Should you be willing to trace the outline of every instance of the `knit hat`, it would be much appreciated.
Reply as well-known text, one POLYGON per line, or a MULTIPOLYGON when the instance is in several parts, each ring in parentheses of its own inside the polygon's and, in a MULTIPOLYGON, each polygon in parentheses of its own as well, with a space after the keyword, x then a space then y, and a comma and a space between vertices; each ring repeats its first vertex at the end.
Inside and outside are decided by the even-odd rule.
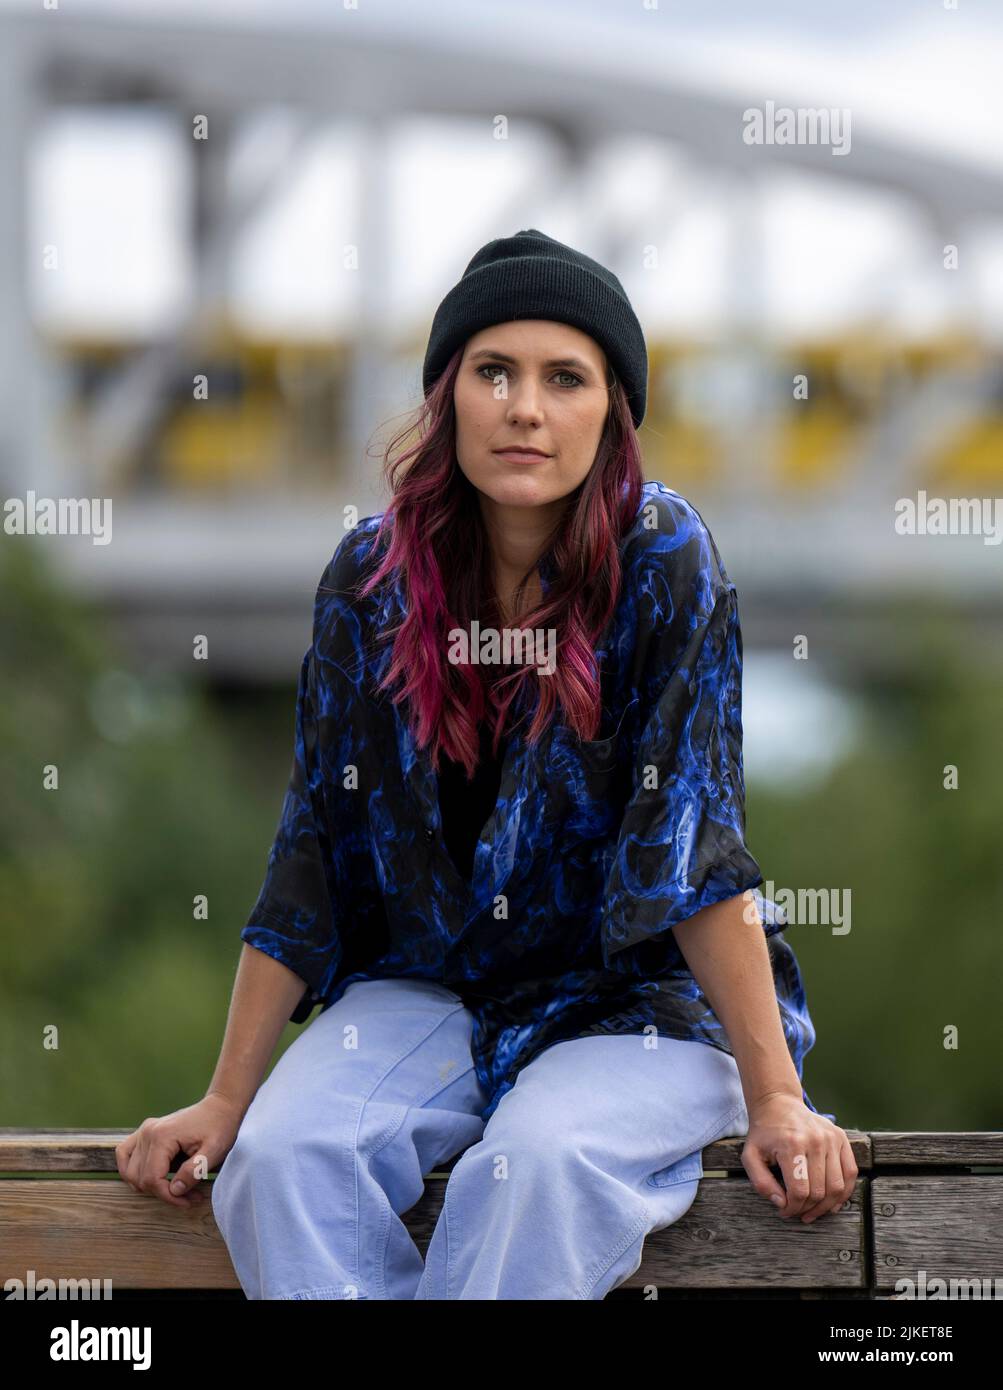
POLYGON ((548 319, 567 323, 590 335, 603 349, 625 387, 635 427, 639 428, 646 410, 647 354, 642 328, 617 276, 598 262, 533 228, 506 238, 492 240, 475 253, 457 284, 449 291, 436 310, 423 365, 423 388, 426 396, 456 350, 473 334, 490 325, 517 319, 548 319))

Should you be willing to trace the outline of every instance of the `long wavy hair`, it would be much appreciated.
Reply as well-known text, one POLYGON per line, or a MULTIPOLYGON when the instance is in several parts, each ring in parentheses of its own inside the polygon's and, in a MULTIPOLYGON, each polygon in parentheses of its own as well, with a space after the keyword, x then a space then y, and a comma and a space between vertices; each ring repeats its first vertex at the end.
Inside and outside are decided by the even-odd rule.
POLYGON ((455 663, 448 658, 450 629, 470 630, 473 619, 500 628, 501 609, 494 585, 490 546, 474 487, 459 467, 456 455, 453 388, 463 354, 461 346, 408 423, 391 438, 385 450, 382 473, 393 497, 382 517, 372 554, 384 548, 383 558, 358 591, 364 597, 384 581, 403 584, 406 617, 380 636, 393 642, 392 658, 380 689, 402 685, 393 698, 408 701, 416 745, 427 750, 437 771, 441 754, 463 764, 470 778, 480 755, 479 725, 485 722, 496 757, 501 737, 529 718, 528 742, 537 742, 553 719, 562 718, 581 740, 595 739, 601 718, 600 674, 595 649, 615 610, 622 582, 618 544, 636 517, 644 483, 640 448, 625 389, 609 368, 610 406, 593 465, 581 484, 566 499, 565 509, 536 563, 523 576, 514 596, 521 629, 556 629, 555 671, 546 675, 530 662, 497 666, 455 663), (520 612, 527 582, 545 564, 549 578, 540 604, 526 613, 520 612))

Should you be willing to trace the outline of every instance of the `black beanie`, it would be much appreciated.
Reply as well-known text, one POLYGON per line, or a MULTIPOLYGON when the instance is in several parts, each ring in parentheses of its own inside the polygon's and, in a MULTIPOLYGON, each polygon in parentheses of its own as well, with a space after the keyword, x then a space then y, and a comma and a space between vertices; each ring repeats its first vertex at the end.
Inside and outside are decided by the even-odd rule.
POLYGON ((487 243, 471 259, 458 283, 449 291, 436 310, 423 365, 423 388, 426 396, 456 350, 473 334, 496 323, 519 319, 548 319, 567 323, 590 335, 602 348, 626 390, 635 427, 639 429, 646 409, 647 353, 642 329, 618 278, 600 263, 533 228, 487 243))

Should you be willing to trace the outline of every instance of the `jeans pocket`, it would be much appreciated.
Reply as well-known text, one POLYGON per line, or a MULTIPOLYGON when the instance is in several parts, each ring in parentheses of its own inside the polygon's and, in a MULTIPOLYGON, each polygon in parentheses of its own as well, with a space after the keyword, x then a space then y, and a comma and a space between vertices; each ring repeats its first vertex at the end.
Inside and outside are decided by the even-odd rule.
POLYGON ((722 1136, 732 1134, 740 1123, 747 1123, 744 1101, 723 1114, 701 1137, 695 1150, 662 1169, 658 1170, 647 1179, 647 1184, 656 1187, 665 1187, 702 1178, 704 1174, 702 1162, 702 1149, 722 1136))
POLYGON ((703 1175, 702 1150, 697 1150, 649 1176, 646 1183, 659 1188, 700 1179, 703 1175))

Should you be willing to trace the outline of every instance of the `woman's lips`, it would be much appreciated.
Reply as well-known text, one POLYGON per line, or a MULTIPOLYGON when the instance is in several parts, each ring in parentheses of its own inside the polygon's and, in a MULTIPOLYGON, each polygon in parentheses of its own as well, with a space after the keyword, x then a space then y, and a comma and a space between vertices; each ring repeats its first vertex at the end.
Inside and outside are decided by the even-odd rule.
POLYGON ((507 449, 499 451, 493 451, 496 456, 510 462, 521 464, 536 464, 546 462, 549 456, 544 454, 528 452, 515 449, 507 449))

